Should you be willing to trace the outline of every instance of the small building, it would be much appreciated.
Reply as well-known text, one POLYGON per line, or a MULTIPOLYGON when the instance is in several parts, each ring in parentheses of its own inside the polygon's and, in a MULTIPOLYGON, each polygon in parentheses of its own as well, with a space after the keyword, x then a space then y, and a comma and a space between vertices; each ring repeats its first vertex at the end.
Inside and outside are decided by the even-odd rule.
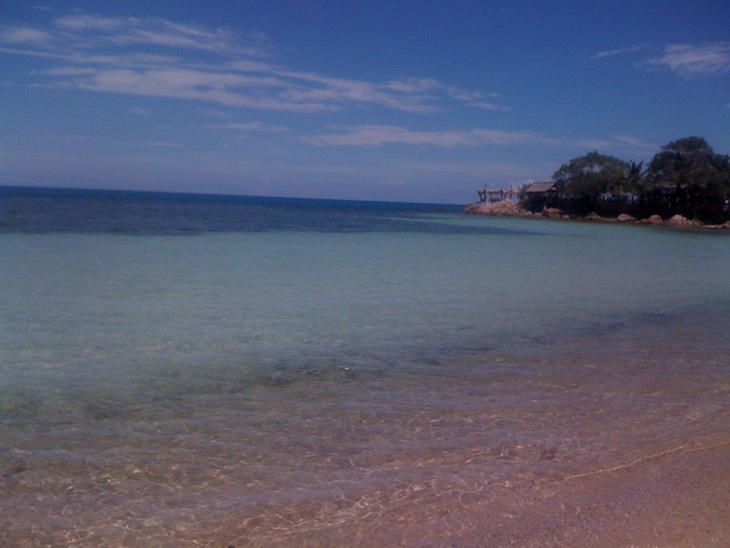
POLYGON ((542 195, 547 196, 553 194, 557 195, 558 190, 555 182, 548 181, 546 182, 534 182, 529 185, 524 191, 528 196, 533 196, 542 195))
POLYGON ((548 181, 542 182, 533 182, 523 190, 524 202, 524 208, 534 212, 539 212, 546 208, 552 208, 557 207, 558 195, 558 189, 556 183, 548 181))

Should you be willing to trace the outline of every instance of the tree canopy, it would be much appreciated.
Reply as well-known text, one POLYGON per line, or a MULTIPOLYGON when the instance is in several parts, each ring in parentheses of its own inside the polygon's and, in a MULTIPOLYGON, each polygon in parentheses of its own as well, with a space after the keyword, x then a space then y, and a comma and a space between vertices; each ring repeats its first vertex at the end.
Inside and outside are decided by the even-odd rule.
POLYGON ((631 168, 630 164, 612 156, 605 155, 593 151, 582 156, 575 158, 564 164, 553 174, 553 180, 557 183, 560 193, 566 198, 580 199, 595 198, 604 193, 617 191, 627 179, 628 174, 631 168))
POLYGON ((655 155, 647 167, 646 180, 648 186, 667 186, 700 188, 713 194, 721 195, 730 193, 730 158, 726 155, 715 153, 711 147, 704 138, 693 136, 674 141, 662 147, 660 152, 655 155))
POLYGON ((626 162, 617 158, 594 151, 572 159, 557 170, 552 177, 559 192, 553 203, 560 209, 570 214, 584 215, 592 211, 611 215, 621 211, 644 216, 659 214, 665 218, 677 214, 710 222, 721 222, 730 219, 730 156, 716 153, 703 137, 692 136, 673 141, 662 147, 644 170, 642 162, 626 162))

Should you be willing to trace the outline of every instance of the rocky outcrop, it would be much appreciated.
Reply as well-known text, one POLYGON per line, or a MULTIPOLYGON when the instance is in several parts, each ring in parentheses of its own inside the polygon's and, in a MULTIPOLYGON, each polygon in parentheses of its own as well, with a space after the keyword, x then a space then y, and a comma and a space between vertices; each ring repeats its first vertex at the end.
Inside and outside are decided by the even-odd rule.
POLYGON ((663 225, 664 224, 664 220, 659 215, 655 214, 647 218, 640 221, 643 224, 659 225, 663 225))
POLYGON ((555 208, 547 208, 542 211, 542 216, 551 219, 560 219, 567 218, 559 209, 555 208))
POLYGON ((645 224, 685 228, 691 228, 700 227, 722 229, 730 229, 730 221, 720 225, 705 225, 696 219, 689 219, 681 215, 675 215, 666 221, 656 214, 644 219, 638 219, 628 214, 623 213, 614 218, 602 217, 595 213, 579 218, 573 218, 558 209, 548 208, 539 213, 533 213, 524 209, 517 203, 509 199, 495 202, 472 203, 463 210, 464 213, 497 216, 538 218, 559 219, 567 220, 571 219, 596 222, 634 224, 645 224))
POLYGON ((682 227, 699 227, 704 225, 701 222, 693 219, 689 219, 681 215, 677 214, 672 217, 663 223, 669 226, 682 227))
POLYGON ((708 225, 704 225, 704 228, 717 229, 730 229, 730 221, 728 221, 722 224, 708 225))
POLYGON ((498 216, 534 217, 532 213, 522 208, 516 203, 508 199, 495 202, 474 203, 467 206, 463 211, 465 213, 498 216))
POLYGON ((617 221, 615 219, 607 217, 603 217, 594 212, 591 212, 583 219, 587 221, 600 222, 608 223, 617 221))

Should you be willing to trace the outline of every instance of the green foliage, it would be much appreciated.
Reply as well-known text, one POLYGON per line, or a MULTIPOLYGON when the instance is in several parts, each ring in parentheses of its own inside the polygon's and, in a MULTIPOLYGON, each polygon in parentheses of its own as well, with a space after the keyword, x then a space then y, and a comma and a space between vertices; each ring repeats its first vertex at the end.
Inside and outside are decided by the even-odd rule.
MULTIPOLYGON (((601 154, 596 151, 592 151, 583 156, 577 157, 562 165, 553 175, 553 179, 557 184, 561 196, 568 199, 594 199, 605 192, 614 192, 620 189, 627 180, 632 165, 615 157, 601 154)), ((639 173, 641 168, 639 163, 639 173)))
POLYGON ((622 191, 638 195, 642 193, 645 187, 643 167, 643 162, 630 161, 628 165, 628 169, 625 175, 625 178, 621 185, 621 189, 622 191))
POLYGON ((709 194, 721 196, 730 193, 730 158, 726 155, 715 153, 711 147, 704 138, 693 136, 674 141, 662 147, 661 151, 655 155, 648 166, 646 180, 650 187, 664 186, 687 187, 694 189, 701 189, 709 194))
POLYGON ((612 216, 622 212, 643 217, 658 213, 664 218, 678 214, 716 224, 730 220, 730 209, 727 200, 730 195, 730 159, 728 155, 716 153, 704 138, 693 136, 676 140, 662 147, 644 170, 642 162, 625 162, 617 158, 593 151, 564 163, 553 175, 558 191, 557 207, 570 214, 585 215, 592 211, 612 216))

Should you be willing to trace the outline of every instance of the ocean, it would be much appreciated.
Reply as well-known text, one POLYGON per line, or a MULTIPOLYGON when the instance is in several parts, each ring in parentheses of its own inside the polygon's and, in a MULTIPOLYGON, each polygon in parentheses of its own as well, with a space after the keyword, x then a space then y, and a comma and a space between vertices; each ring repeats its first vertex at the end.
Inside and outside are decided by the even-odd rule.
POLYGON ((0 187, 0 546, 488 546, 580 546, 667 545, 674 539, 720 546, 730 543, 730 452, 730 236, 728 232, 462 215, 458 206, 393 203, 0 187))

